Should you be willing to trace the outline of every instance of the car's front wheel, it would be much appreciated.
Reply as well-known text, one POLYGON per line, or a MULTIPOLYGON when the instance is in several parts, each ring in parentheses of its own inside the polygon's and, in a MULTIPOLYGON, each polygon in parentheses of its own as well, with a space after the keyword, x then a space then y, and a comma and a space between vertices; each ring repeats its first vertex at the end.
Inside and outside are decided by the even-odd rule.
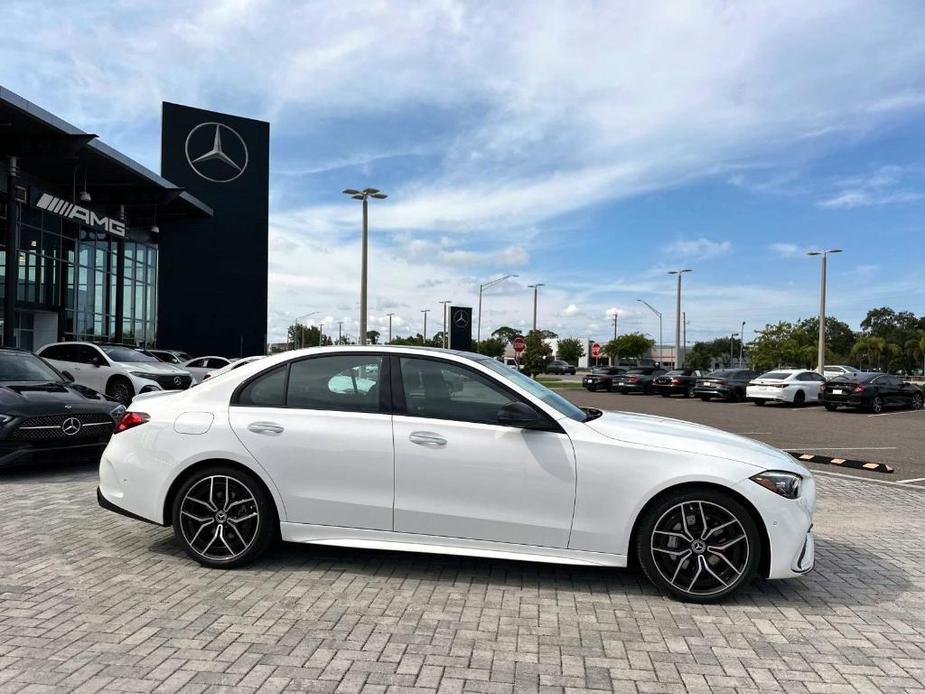
POLYGON ((656 587, 683 601, 705 603, 717 601, 735 592, 752 580, 759 564, 761 547, 758 528, 748 511, 731 496, 720 491, 704 488, 690 488, 668 494, 646 510, 641 520, 636 537, 636 556, 645 574, 656 587))
POLYGON ((923 409, 923 395, 920 393, 914 393, 912 399, 910 406, 914 410, 919 410, 923 409))
POLYGON ((106 395, 127 407, 131 402, 135 394, 134 389, 130 381, 126 378, 117 376, 110 379, 106 386, 106 395))
POLYGON ((875 396, 870 404, 870 408, 873 413, 878 414, 882 412, 884 408, 884 403, 883 399, 879 396, 875 396))
POLYGON ((231 568, 245 564, 255 559, 267 549, 274 535, 275 514, 271 502, 262 486, 253 475, 235 467, 224 465, 215 465, 196 471, 181 487, 175 497, 172 510, 172 518, 175 535, 187 553, 204 566, 215 568, 231 568))

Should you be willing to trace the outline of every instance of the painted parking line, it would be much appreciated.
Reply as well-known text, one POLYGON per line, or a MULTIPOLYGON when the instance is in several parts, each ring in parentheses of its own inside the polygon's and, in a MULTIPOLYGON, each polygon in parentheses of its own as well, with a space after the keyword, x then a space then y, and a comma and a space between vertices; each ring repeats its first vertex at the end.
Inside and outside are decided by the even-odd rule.
POLYGON ((922 478, 914 478, 902 480, 896 483, 901 484, 909 484, 921 482, 925 482, 925 477, 920 477, 922 478))
POLYGON ((898 410, 898 411, 875 414, 870 414, 866 416, 871 417, 879 417, 899 415, 906 414, 921 414, 925 413, 925 410, 898 410))
POLYGON ((801 447, 787 448, 781 449, 787 452, 818 451, 826 451, 873 450, 897 450, 897 447, 893 446, 875 447, 824 447, 802 446, 801 447))

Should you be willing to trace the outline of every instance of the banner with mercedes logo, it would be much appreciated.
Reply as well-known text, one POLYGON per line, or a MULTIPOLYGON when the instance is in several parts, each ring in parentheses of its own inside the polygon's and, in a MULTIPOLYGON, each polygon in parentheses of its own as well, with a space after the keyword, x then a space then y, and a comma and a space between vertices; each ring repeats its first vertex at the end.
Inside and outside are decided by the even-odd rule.
POLYGON ((466 307, 452 306, 449 311, 449 348, 462 351, 473 351, 472 336, 472 307, 466 307))
POLYGON ((268 255, 269 123, 165 102, 163 106, 161 173, 168 180, 191 193, 214 210, 213 218, 193 221, 159 220, 159 272, 164 281, 159 284, 158 323, 158 344, 196 354, 218 354, 231 357, 264 353, 267 317, 268 255))

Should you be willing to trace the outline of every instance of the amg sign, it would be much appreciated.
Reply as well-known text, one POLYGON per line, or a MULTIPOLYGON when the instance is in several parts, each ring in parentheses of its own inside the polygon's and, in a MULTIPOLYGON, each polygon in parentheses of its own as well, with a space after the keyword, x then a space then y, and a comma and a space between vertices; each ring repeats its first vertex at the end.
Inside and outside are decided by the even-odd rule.
POLYGON ((101 216, 92 210, 78 205, 44 192, 32 190, 33 206, 95 229, 104 231, 121 237, 125 237, 125 226, 123 222, 107 216, 101 216))

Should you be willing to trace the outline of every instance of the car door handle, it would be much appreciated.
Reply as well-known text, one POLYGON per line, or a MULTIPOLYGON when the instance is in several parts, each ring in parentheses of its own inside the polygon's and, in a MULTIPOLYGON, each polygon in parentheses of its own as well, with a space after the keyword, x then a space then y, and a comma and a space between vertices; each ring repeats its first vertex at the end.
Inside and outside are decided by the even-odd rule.
POLYGON ((278 435, 284 432, 284 427, 273 422, 254 422, 248 425, 248 430, 254 433, 268 435, 278 435))
POLYGON ((422 431, 411 432, 408 439, 413 443, 419 445, 437 448, 446 446, 447 440, 438 434, 432 432, 422 431))

